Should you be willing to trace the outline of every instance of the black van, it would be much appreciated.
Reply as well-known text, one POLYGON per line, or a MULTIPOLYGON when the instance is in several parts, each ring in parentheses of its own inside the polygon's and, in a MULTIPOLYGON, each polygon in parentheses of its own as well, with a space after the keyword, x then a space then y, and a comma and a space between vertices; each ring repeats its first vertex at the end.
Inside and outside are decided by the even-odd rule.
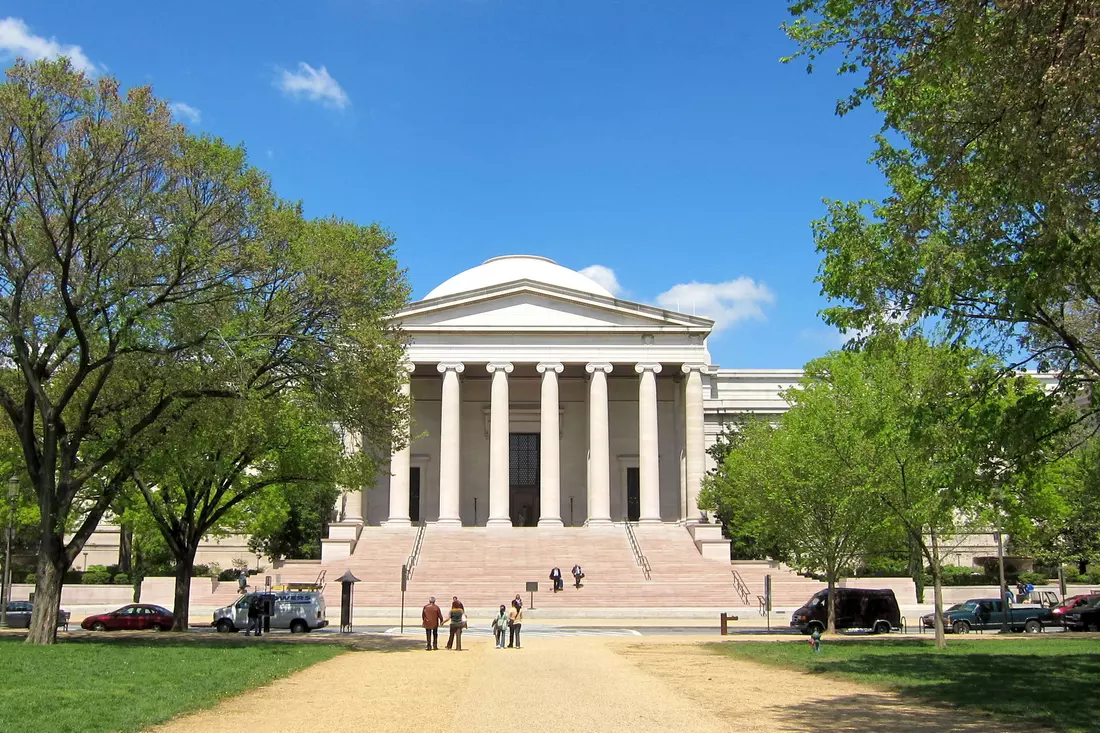
MULTIPOLYGON (((836 588, 836 629, 869 629, 876 633, 888 633, 901 628, 901 614, 893 591, 889 589, 872 590, 868 589, 836 588)), ((796 628, 804 634, 810 634, 816 629, 822 632, 827 628, 828 589, 816 593, 807 603, 792 614, 791 627, 796 628)))

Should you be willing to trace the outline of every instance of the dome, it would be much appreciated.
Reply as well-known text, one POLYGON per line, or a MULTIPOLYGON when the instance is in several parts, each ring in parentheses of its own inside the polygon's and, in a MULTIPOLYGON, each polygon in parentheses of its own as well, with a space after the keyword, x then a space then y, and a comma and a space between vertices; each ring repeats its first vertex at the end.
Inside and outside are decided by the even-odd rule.
POLYGON ((443 297, 525 279, 608 297, 613 297, 609 291, 590 278, 576 271, 564 267, 545 257, 530 255, 508 255, 489 259, 482 264, 454 275, 427 294, 426 299, 443 297))

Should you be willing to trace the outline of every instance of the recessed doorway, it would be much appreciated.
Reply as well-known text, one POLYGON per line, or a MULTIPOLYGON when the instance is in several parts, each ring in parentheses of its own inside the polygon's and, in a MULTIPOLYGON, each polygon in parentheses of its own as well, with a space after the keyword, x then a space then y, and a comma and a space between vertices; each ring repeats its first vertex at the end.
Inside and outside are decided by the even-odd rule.
POLYGON ((420 483, 421 471, 419 466, 414 466, 410 468, 409 483, 409 505, 410 519, 413 524, 418 524, 421 518, 420 507, 420 483))
POLYGON ((627 467, 626 471, 627 517, 627 521, 632 522, 638 522, 640 518, 640 476, 638 467, 627 467))
POLYGON ((510 517, 514 527, 536 526, 540 516, 540 435, 536 433, 510 433, 509 438, 509 473, 510 517))

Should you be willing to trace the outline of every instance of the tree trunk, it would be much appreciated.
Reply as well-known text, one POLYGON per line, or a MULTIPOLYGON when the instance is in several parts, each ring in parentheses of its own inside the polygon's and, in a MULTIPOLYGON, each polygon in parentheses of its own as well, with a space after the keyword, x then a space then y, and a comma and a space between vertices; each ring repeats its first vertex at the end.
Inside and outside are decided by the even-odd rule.
POLYGON ((836 574, 830 573, 827 580, 828 584, 827 617, 827 633, 832 634, 836 634, 836 615, 835 611, 836 605, 836 574))
POLYGON ((190 583, 192 576, 196 548, 189 548, 183 552, 184 557, 176 557, 176 564, 173 609, 173 622, 172 631, 186 631, 188 627, 189 611, 190 583))
POLYGON ((930 560, 934 589, 934 614, 935 644, 937 649, 946 649, 947 645, 943 622, 943 603, 940 560, 938 550, 938 539, 933 529, 930 533, 932 550, 930 560))
POLYGON ((919 605, 925 603, 925 587, 923 569, 923 556, 917 543, 909 535, 908 566, 908 571, 910 576, 914 581, 916 601, 919 605))
POLYGON ((1078 574, 1083 575, 1087 573, 1087 568, 1088 562, 1087 558, 1083 558, 1078 560, 1078 574))
POLYGON ((53 537, 53 541, 45 544, 40 552, 36 569, 35 594, 31 621, 26 640, 27 644, 47 645, 56 643, 57 633, 57 622, 64 576, 67 566, 63 544, 59 538, 53 537))
POLYGON ((133 529, 124 524, 120 526, 118 563, 120 572, 130 574, 132 571, 132 563, 133 533, 133 529))

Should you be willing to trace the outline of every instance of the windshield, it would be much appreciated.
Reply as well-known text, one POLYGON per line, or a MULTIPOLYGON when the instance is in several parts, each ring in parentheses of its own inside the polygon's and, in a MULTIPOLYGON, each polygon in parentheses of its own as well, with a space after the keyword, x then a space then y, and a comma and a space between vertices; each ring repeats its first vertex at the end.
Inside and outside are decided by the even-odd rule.
POLYGON ((815 594, 806 605, 809 608, 816 608, 821 606, 825 601, 828 595, 827 592, 820 592, 822 593, 815 594))

